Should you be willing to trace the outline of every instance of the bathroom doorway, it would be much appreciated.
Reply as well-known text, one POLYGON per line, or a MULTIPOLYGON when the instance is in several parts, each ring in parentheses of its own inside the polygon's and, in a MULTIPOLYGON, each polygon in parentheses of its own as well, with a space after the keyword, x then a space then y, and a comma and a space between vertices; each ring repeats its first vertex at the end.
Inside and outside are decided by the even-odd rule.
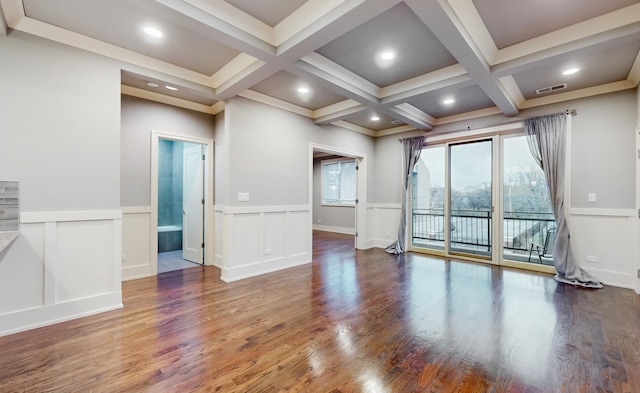
POLYGON ((166 272, 204 265, 205 179, 206 166, 205 168, 206 145, 178 140, 159 138, 158 143, 158 174, 157 237, 158 245, 157 249, 158 273, 166 272))

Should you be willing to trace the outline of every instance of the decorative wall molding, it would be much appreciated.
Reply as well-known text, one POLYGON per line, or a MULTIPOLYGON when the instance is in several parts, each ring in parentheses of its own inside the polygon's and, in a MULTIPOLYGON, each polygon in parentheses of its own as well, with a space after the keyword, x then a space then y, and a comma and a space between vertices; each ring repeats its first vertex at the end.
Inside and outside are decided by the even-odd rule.
POLYGON ((634 209, 621 209, 589 208, 571 208, 569 213, 573 216, 597 216, 620 217, 636 217, 638 212, 634 209))
POLYGON ((26 212, 20 215, 22 223, 19 237, 0 257, 4 259, 2 268, 11 270, 21 276, 20 284, 11 281, 11 276, 0 274, 0 335, 11 334, 122 307, 121 280, 122 224, 122 214, 120 210, 98 211, 26 212))
POLYGON ((304 264, 311 262, 311 226, 311 206, 267 206, 229 207, 216 205, 214 209, 216 213, 216 228, 221 228, 222 233, 217 236, 216 241, 221 243, 220 249, 216 250, 215 264, 221 268, 221 279, 226 282, 231 282, 304 264))
POLYGON ((349 235, 355 235, 355 229, 353 228, 343 227, 331 226, 314 224, 313 226, 313 230, 325 231, 328 232, 344 234, 349 235))

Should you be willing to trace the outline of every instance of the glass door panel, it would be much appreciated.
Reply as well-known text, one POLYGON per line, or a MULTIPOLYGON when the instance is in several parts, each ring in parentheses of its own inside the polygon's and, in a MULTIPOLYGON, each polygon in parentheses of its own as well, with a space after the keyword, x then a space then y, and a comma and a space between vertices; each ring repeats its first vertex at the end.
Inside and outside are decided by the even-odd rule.
POLYGON ((445 179, 445 146, 423 148, 419 161, 414 168, 412 175, 412 212, 411 216, 412 244, 415 247, 443 250, 445 242, 444 231, 445 179))
POLYGON ((450 220, 449 252, 467 254, 490 258, 492 250, 491 238, 492 228, 492 140, 481 141, 450 145, 450 180, 449 184, 450 194, 450 202, 449 206, 450 220))
POLYGON ((554 265, 550 256, 555 236, 555 223, 554 218, 543 171, 534 160, 530 152, 526 136, 522 135, 503 139, 503 237, 503 259, 549 265, 554 265))

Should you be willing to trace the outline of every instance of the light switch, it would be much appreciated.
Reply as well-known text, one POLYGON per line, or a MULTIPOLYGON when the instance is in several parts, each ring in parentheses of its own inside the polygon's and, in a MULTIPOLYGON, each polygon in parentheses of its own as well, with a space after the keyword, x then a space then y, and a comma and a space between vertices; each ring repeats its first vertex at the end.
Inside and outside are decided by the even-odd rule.
POLYGON ((238 193, 238 201, 241 202, 248 202, 250 198, 249 197, 249 193, 238 193))
POLYGON ((596 201, 596 194, 594 193, 589 193, 588 196, 588 202, 591 203, 595 203, 596 201))

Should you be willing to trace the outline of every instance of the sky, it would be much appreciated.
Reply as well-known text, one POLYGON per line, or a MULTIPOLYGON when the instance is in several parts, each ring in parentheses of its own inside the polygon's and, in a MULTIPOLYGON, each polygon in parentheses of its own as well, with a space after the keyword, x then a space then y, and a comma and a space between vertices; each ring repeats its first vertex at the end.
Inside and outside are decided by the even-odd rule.
MULTIPOLYGON (((462 190, 467 187, 476 187, 484 183, 490 184, 491 178, 491 141, 483 141, 481 142, 451 145, 451 165, 452 188, 462 190)), ((518 172, 522 170, 539 170, 532 157, 525 136, 518 136, 504 139, 505 150, 504 155, 505 167, 505 174, 512 172, 518 172)), ((424 149, 420 158, 430 170, 431 186, 444 186, 445 166, 445 146, 424 149)))

